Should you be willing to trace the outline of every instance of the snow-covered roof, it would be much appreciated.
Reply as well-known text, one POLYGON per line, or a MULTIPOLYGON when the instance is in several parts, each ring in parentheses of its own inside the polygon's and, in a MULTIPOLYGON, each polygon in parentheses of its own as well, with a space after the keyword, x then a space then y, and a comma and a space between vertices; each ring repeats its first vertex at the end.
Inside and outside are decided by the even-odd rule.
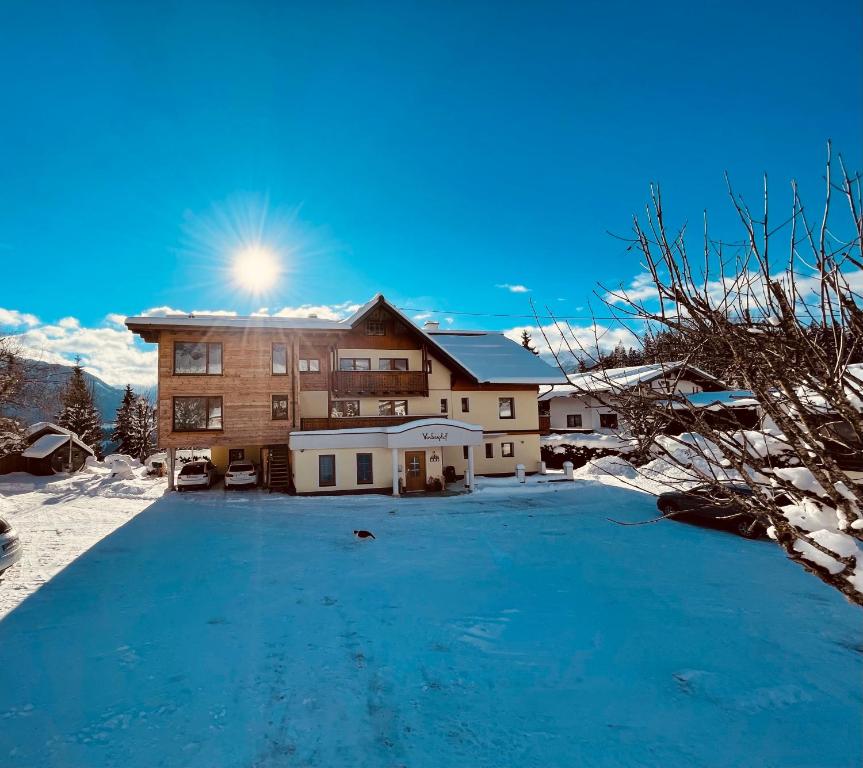
POLYGON ((672 402, 672 408, 686 408, 687 404, 692 407, 713 410, 724 408, 747 407, 757 407, 759 403, 754 394, 748 390, 730 390, 714 392, 700 392, 681 395, 688 403, 672 402))
POLYGON ((479 382, 509 384, 557 384, 565 379, 560 372, 517 342, 499 332, 447 331, 431 331, 425 334, 455 359, 479 382))
POLYGON ((148 328, 156 329, 161 328, 260 328, 294 330, 314 329, 319 330, 345 329, 345 321, 306 317, 216 315, 190 314, 188 315, 161 315, 133 317, 126 318, 126 325, 133 330, 148 328))
POLYGON ((91 455, 95 455, 93 450, 88 446, 82 442, 75 436, 69 433, 65 434, 46 434, 39 438, 22 453, 22 457, 39 459, 44 458, 68 443, 70 439, 79 447, 91 455))
POLYGON ((557 384, 564 380, 561 373, 525 348, 498 332, 470 331, 424 331, 381 294, 377 294, 361 306, 349 317, 339 321, 313 318, 217 315, 173 315, 133 317, 126 318, 126 325, 132 330, 139 333, 165 328, 245 328, 348 331, 376 306, 383 305, 428 341, 431 347, 438 350, 481 383, 520 384, 557 384))
POLYGON ((685 367, 687 372, 720 385, 723 384, 717 378, 699 368, 687 364, 683 361, 670 362, 605 369, 596 369, 588 372, 568 375, 569 384, 559 385, 539 396, 539 400, 549 400, 556 397, 563 397, 586 392, 603 392, 622 391, 669 376, 674 376, 681 367, 685 367))
POLYGON ((43 422, 35 422, 25 430, 25 436, 29 437, 41 431, 49 431, 59 435, 72 435, 76 434, 69 430, 50 422, 43 422))

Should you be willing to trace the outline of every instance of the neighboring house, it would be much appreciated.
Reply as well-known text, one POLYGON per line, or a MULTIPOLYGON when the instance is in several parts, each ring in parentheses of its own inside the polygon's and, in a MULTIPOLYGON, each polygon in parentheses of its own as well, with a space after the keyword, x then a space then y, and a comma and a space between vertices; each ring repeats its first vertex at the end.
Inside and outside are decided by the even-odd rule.
POLYGON ((592 371, 568 376, 569 383, 556 385, 539 395, 540 411, 547 417, 550 432, 614 434, 626 430, 622 418, 615 407, 615 398, 636 388, 659 398, 672 394, 688 396, 707 391, 723 391, 727 389, 723 382, 704 371, 681 362, 672 362, 592 371))
POLYGON ((75 433, 49 422, 39 422, 29 427, 25 434, 26 447, 21 453, 5 457, 2 466, 2 472, 25 471, 35 475, 49 475, 59 472, 74 472, 83 468, 88 456, 95 456, 94 451, 79 439, 75 433))
POLYGON ((420 329, 379 294, 345 321, 281 317, 179 316, 128 318, 125 325, 148 341, 158 343, 158 427, 160 447, 167 450, 170 465, 177 448, 209 448, 213 462, 224 472, 229 462, 240 458, 258 463, 270 488, 309 493, 424 491, 429 481, 450 474, 465 476, 512 474, 519 463, 534 472, 540 459, 537 399, 539 385, 562 381, 559 372, 501 333, 441 331, 435 323, 420 329))

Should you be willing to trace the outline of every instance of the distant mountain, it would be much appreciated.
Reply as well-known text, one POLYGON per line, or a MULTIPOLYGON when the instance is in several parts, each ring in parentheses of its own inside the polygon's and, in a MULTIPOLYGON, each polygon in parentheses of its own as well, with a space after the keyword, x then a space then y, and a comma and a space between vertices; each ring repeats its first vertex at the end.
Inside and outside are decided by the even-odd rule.
MULTIPOLYGON (((72 366, 36 361, 27 361, 28 367, 32 366, 34 370, 33 378, 43 383, 44 389, 34 403, 22 408, 7 408, 4 415, 17 419, 26 425, 39 421, 54 421, 60 408, 60 401, 63 390, 72 372, 72 366)), ((124 388, 109 385, 97 377, 85 371, 84 376, 87 383, 92 389, 95 403, 101 414, 103 424, 109 424, 113 422, 124 393, 124 388)))

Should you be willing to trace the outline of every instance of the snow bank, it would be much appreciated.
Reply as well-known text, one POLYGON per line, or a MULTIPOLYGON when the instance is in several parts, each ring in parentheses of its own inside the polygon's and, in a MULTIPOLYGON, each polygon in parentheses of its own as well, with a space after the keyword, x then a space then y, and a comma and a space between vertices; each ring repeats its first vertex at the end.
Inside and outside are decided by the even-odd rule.
POLYGON ((541 437, 541 446, 552 449, 557 453, 564 452, 566 446, 578 447, 601 450, 615 451, 621 453, 629 453, 637 449, 637 442, 632 438, 596 433, 556 433, 541 437))

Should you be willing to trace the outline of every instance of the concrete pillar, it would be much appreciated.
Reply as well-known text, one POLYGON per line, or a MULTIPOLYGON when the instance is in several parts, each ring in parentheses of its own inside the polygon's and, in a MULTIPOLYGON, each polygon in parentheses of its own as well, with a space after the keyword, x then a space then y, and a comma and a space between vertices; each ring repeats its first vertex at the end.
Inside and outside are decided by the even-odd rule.
POLYGON ((166 453, 167 459, 168 481, 168 489, 172 491, 175 490, 174 472, 175 464, 175 449, 172 447, 167 449, 166 453))
POLYGON ((465 486, 472 491, 474 490, 474 448, 471 444, 468 448, 468 459, 467 470, 465 480, 465 486))
POLYGON ((565 479, 570 480, 574 480, 573 471, 574 466, 572 462, 568 461, 563 463, 563 467, 565 479))
POLYGON ((525 466, 522 464, 516 464, 516 476, 519 483, 524 484, 526 481, 526 475, 525 466))
POLYGON ((399 456, 397 448, 391 448, 392 462, 392 495, 397 497, 399 494, 399 456))

